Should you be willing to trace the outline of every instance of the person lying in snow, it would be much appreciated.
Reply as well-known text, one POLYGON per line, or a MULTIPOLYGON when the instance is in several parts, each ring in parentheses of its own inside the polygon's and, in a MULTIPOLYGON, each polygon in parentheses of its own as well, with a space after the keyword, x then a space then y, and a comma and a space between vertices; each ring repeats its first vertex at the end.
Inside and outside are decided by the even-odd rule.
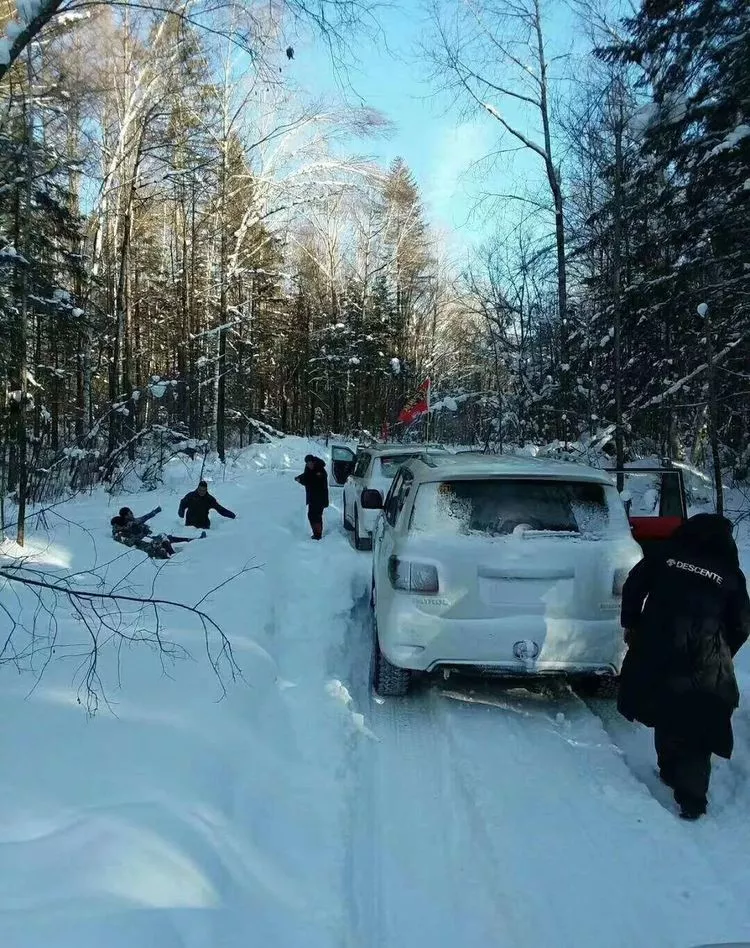
POLYGON ((729 520, 717 515, 699 514, 686 521, 675 533, 664 555, 645 558, 631 571, 623 590, 621 619, 628 648, 621 671, 618 709, 623 716, 653 728, 660 778, 672 789, 684 819, 696 819, 706 812, 712 753, 730 759, 733 750, 732 715, 739 703, 739 692, 732 660, 750 634, 750 602, 729 520))
POLYGON ((312 531, 312 539, 321 540, 323 531, 323 512, 329 505, 328 481, 325 462, 321 458, 308 454, 305 459, 305 471, 294 479, 305 487, 308 510, 308 518, 312 531))
MULTIPOLYGON (((127 507, 122 507, 117 516, 112 518, 111 522, 113 539, 127 546, 134 547, 143 551, 153 558, 165 559, 171 557, 176 552, 173 543, 191 542, 192 538, 186 538, 162 534, 154 535, 146 523, 163 509, 159 507, 136 519, 131 509, 127 507)), ((204 532, 201 537, 206 537, 204 532)))
POLYGON ((235 519, 237 515, 226 508, 222 507, 213 496, 209 494, 206 481, 201 480, 196 490, 190 492, 184 496, 180 502, 178 513, 179 518, 185 517, 185 525, 205 529, 210 529, 209 511, 213 509, 221 516, 226 518, 235 519))

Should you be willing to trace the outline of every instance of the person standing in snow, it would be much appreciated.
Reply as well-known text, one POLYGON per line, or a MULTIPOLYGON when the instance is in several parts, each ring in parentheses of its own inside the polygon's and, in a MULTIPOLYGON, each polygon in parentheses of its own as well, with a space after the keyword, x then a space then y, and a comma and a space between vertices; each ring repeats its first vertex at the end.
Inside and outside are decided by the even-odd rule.
POLYGON ((209 511, 213 509, 221 516, 226 518, 235 519, 237 515, 226 508, 222 507, 214 497, 209 494, 206 481, 201 480, 196 490, 190 492, 183 497, 179 505, 178 514, 179 518, 185 517, 185 525, 205 530, 210 528, 209 511))
MULTIPOLYGON (((130 508, 122 507, 117 516, 111 519, 111 523, 113 539, 127 546, 138 548, 153 558, 163 559, 171 557, 176 552, 172 544, 186 542, 191 542, 192 538, 186 538, 162 534, 154 535, 146 522, 162 511, 162 507, 158 507, 137 519, 130 508)), ((200 536, 205 537, 205 533, 200 536)))
POLYGON ((328 480, 325 463, 321 458, 308 454, 305 458, 305 471, 294 479, 305 487, 308 518, 312 531, 312 539, 321 540, 323 531, 323 512, 329 505, 328 480))
POLYGON ((732 715, 739 703, 739 692, 732 660, 750 634, 750 602, 729 520, 717 515, 701 514, 690 518, 673 536, 665 555, 645 558, 631 572, 624 586, 621 619, 628 648, 622 669, 617 708, 623 716, 654 728, 659 776, 672 789, 683 819, 695 820, 706 812, 712 753, 728 759, 733 751, 732 715))

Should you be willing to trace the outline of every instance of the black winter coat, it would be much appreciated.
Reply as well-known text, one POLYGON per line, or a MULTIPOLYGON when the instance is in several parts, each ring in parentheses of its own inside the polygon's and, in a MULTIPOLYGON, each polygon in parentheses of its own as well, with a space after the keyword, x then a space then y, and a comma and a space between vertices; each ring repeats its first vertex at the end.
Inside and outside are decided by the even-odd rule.
POLYGON ((126 520, 119 516, 112 518, 111 522, 113 539, 127 546, 141 550, 153 558, 163 559, 167 557, 165 550, 164 539, 161 535, 152 537, 152 531, 146 523, 163 509, 158 507, 152 511, 138 518, 133 518, 126 520))
POLYGON ((734 745, 730 718, 740 700, 732 659, 750 633, 750 606, 745 579, 739 567, 705 549, 673 545, 667 555, 646 558, 633 569, 624 586, 621 621, 628 634, 628 649, 621 672, 618 709, 627 718, 683 736, 701 748, 728 758, 734 745))
POLYGON ((138 518, 133 518, 129 520, 125 520, 118 516, 113 518, 111 522, 113 538, 127 545, 131 541, 141 540, 151 535, 152 531, 146 522, 161 512, 162 507, 158 507, 148 513, 138 518))
POLYGON ((315 457, 315 467, 306 469, 294 479, 305 487, 306 497, 306 504, 313 509, 326 509, 329 505, 329 499, 328 480, 325 462, 320 458, 315 457))
POLYGON ((210 529, 209 511, 213 509, 223 517, 235 519, 235 513, 221 506, 213 496, 208 493, 202 496, 195 490, 185 495, 180 502, 178 513, 179 518, 185 516, 185 525, 204 529, 210 529))

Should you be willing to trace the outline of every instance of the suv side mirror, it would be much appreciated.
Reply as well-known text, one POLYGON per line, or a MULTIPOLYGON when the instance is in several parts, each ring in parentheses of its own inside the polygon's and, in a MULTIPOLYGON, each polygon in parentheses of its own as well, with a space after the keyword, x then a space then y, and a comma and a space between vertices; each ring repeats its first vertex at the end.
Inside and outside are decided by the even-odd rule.
POLYGON ((362 492, 361 499, 361 507, 366 510, 381 510, 383 507, 383 496, 379 490, 371 489, 366 489, 362 492))

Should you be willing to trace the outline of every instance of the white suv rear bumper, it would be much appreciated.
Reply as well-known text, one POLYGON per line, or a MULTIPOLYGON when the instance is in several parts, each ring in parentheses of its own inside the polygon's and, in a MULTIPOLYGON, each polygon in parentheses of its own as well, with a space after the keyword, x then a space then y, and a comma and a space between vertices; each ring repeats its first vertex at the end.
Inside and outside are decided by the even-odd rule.
POLYGON ((518 615, 486 619, 448 619, 426 614, 415 608, 406 609, 400 604, 387 615, 378 614, 378 634, 383 655, 395 666, 430 672, 440 665, 466 665, 482 667, 509 674, 547 674, 560 673, 577 674, 619 673, 625 650, 622 631, 615 613, 599 620, 554 618, 541 615, 518 615))

